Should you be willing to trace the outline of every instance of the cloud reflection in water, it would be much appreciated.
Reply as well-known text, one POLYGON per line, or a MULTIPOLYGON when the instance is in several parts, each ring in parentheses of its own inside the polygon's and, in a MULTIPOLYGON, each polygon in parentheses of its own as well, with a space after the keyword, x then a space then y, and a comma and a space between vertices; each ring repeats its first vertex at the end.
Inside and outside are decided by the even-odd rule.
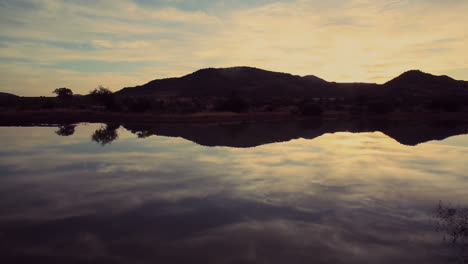
POLYGON ((54 128, 0 128, 5 144, 0 162, 0 231, 4 241, 1 246, 7 260, 46 262, 76 258, 78 262, 145 263, 156 261, 176 262, 235 263, 312 263, 442 263, 453 260, 451 248, 441 242, 431 220, 431 213, 439 200, 461 203, 468 201, 466 173, 468 168, 466 146, 458 146, 427 143, 412 147, 402 145, 381 133, 343 133, 327 134, 313 140, 302 139, 245 149, 221 147, 203 147, 179 138, 152 137, 140 139, 122 128, 118 130, 120 140, 104 147, 89 142, 89 136, 99 125, 77 126, 72 137, 56 137, 54 128), (32 130, 40 136, 24 137, 32 130))

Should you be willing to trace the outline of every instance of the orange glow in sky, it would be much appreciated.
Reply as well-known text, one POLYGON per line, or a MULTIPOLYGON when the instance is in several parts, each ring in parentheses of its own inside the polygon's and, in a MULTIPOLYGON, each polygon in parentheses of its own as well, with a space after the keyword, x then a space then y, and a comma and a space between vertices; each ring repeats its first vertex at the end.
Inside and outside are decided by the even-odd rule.
POLYGON ((457 79, 468 80, 468 34, 468 1, 446 0, 426 0, 374 1, 367 0, 297 1, 238 1, 204 0, 200 1, 102 0, 95 1, 31 0, 17 1, 8 0, 0 2, 0 91, 23 95, 50 95, 54 88, 67 86, 77 93, 86 93, 101 84, 115 91, 127 86, 139 85, 158 78, 181 76, 206 67, 250 66, 300 75, 315 75, 328 81, 347 82, 370 82, 383 83, 410 69, 417 69, 437 75, 445 74, 457 79))

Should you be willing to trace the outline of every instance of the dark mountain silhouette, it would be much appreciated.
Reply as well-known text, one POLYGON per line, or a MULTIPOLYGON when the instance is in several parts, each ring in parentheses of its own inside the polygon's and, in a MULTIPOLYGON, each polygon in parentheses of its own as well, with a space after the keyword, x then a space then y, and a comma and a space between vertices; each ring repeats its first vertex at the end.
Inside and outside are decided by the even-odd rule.
POLYGON ((418 70, 412 70, 406 72, 395 78, 389 81, 383 85, 388 92, 395 94, 429 97, 444 96, 467 96, 468 90, 468 82, 455 80, 445 75, 439 76, 434 75, 422 72, 418 70))
POLYGON ((10 93, 0 92, 0 97, 17 97, 19 96, 10 93))
POLYGON ((230 68, 211 68, 203 69, 179 78, 158 79, 143 85, 134 87, 128 87, 116 92, 117 95, 140 96, 227 96, 233 93, 255 97, 304 96, 314 96, 318 97, 327 96, 333 97, 340 96, 357 96, 361 95, 372 96, 400 95, 405 96, 439 96, 468 95, 468 82, 455 80, 447 76, 436 76, 415 70, 409 71, 382 85, 370 83, 343 83, 329 82, 312 75, 302 77, 285 73, 275 72, 249 67, 234 67, 230 68))
POLYGON ((179 78, 173 78, 154 80, 141 86, 124 88, 116 93, 119 95, 128 95, 133 96, 144 95, 167 96, 227 96, 234 93, 256 97, 297 96, 332 96, 347 95, 355 92, 356 89, 366 90, 376 86, 376 84, 341 84, 328 82, 315 76, 310 75, 302 77, 285 73, 274 72, 250 67, 233 67, 231 68, 221 68, 217 69, 213 68, 203 69, 179 78))

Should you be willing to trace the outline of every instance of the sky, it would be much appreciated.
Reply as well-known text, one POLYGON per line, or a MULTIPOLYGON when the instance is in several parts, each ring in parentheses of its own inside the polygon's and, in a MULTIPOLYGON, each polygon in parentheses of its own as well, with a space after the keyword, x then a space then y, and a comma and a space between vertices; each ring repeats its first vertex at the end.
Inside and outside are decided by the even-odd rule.
POLYGON ((448 75, 456 79, 468 80, 468 1, 463 0, 283 0, 38 0, 0 0, 0 91, 25 96, 52 96, 54 88, 67 87, 80 94, 86 94, 100 85, 116 91, 124 87, 140 85, 154 79, 183 76, 201 68, 216 67, 248 66, 300 75, 314 75, 329 81, 346 82, 368 82, 383 83, 407 70, 416 69, 438 75, 448 75))

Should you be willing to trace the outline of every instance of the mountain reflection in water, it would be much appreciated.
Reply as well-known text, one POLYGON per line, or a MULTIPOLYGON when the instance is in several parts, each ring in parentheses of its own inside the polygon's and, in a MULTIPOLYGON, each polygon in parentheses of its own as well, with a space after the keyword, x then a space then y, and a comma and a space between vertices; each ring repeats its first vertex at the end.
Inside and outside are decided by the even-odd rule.
MULTIPOLYGON (((135 134, 140 138, 144 138, 154 135, 183 138, 204 146, 254 147, 265 144, 287 141, 300 138, 311 139, 321 136, 327 133, 346 132, 371 132, 380 131, 402 144, 412 146, 432 140, 441 140, 454 135, 468 134, 468 123, 454 120, 416 121, 373 121, 369 120, 356 122, 347 122, 336 120, 312 119, 308 120, 285 122, 244 123, 230 124, 121 124, 124 128, 135 134)), ((121 125, 113 123, 104 125, 93 133, 92 140, 102 145, 109 144, 118 138, 117 130, 121 125)), ((71 136, 74 132, 75 125, 61 125, 56 134, 63 136, 71 136)))
POLYGON ((468 123, 451 120, 447 121, 432 121, 428 122, 414 121, 393 121, 381 120, 375 121, 367 120, 363 120, 356 122, 348 122, 337 120, 331 120, 313 119, 308 120, 285 122, 253 123, 229 124, 202 125, 172 124, 173 125, 163 124, 146 125, 138 124, 123 124, 124 128, 138 134, 139 137, 146 137, 152 135, 156 135, 176 137, 181 137, 204 146, 253 147, 264 144, 287 141, 300 138, 311 139, 315 138, 327 133, 346 132, 372 132, 379 131, 393 138, 402 144, 409 145, 415 145, 432 140, 440 140, 452 136, 462 134, 468 134, 468 123))
MULTIPOLYGON (((402 145, 380 132, 324 134, 311 140, 299 139, 274 144, 262 145, 255 141, 258 146, 253 148, 204 147, 180 138, 157 136, 142 138, 117 125, 84 124, 76 126, 74 134, 66 137, 56 136, 54 127, 1 127, 2 145, 0 164, 0 262, 5 263, 186 263, 460 263, 460 250, 445 242, 437 228, 441 222, 434 217, 434 210, 440 200, 463 205, 468 201, 466 172, 468 168, 468 145, 452 142, 468 142, 468 136, 458 136, 436 144, 430 142, 413 146, 402 145), (98 130, 119 139, 102 148, 102 141, 90 142, 90 138, 98 130)), ((238 138, 240 131, 233 131, 232 138, 238 138)), ((267 128, 258 128, 262 136, 267 128)))

